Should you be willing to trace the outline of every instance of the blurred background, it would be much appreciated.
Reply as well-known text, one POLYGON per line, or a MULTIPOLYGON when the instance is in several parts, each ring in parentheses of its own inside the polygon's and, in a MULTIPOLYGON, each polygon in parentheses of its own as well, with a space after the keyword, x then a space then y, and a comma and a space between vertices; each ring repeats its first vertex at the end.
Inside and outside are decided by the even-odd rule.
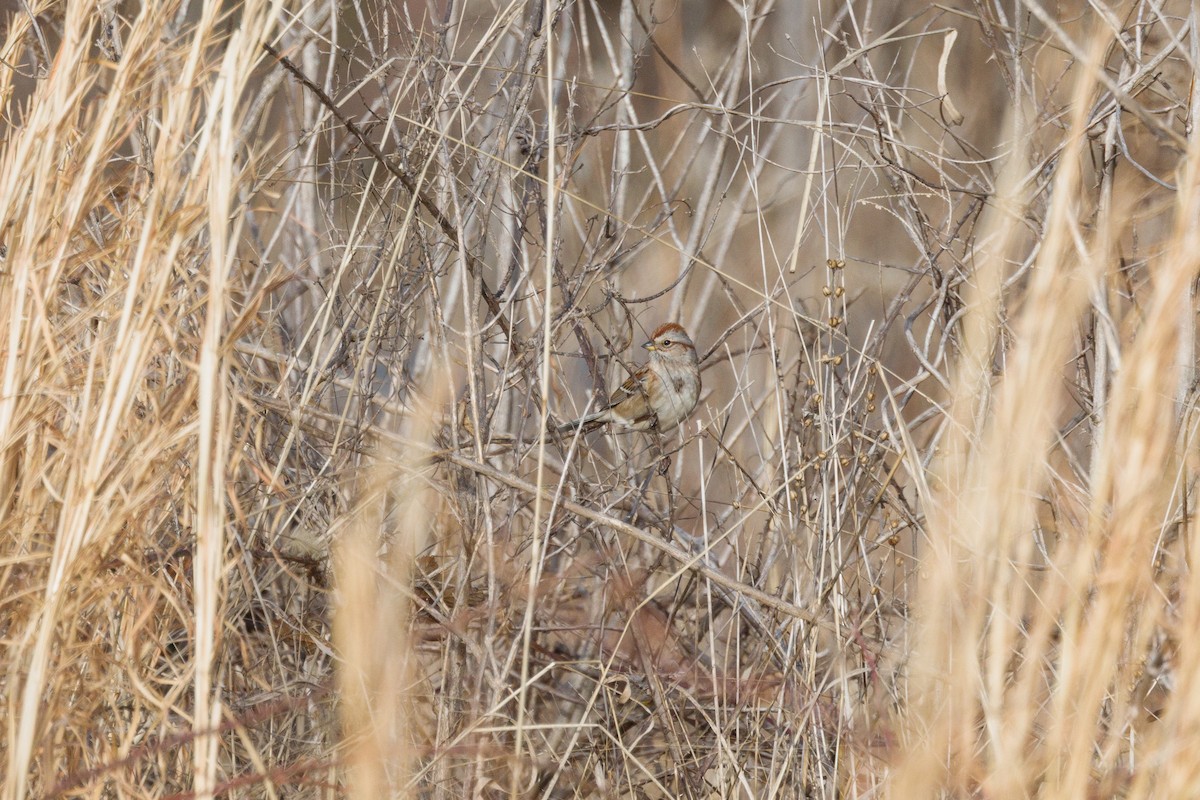
POLYGON ((1200 167, 1195 122, 1196 9, 1186 1, 897 3, 748 0, 449 0, 309 4, 152 2, 6 4, 0 65, 0 650, 4 797, 537 797, 541 798, 1188 797, 1196 784, 1198 648, 1184 632, 1200 622, 1191 534, 1196 469, 1195 282, 1200 251, 1200 167), (555 435, 554 426, 594 408, 646 358, 638 345, 667 320, 687 327, 704 361, 701 404, 671 432, 555 435))

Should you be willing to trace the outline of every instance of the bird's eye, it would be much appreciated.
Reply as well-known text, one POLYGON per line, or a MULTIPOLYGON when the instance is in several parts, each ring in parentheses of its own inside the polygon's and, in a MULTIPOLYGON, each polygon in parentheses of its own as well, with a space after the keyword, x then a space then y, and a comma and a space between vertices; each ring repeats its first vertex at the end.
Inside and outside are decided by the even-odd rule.
POLYGON ((667 347, 668 347, 672 344, 671 340, 667 339, 663 339, 665 340, 662 340, 662 346, 667 347))

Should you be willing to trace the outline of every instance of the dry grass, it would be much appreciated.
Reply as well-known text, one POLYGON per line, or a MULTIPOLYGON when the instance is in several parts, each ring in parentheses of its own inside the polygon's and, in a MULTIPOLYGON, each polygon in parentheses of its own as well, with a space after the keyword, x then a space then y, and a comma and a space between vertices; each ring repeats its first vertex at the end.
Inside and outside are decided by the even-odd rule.
POLYGON ((0 80, 0 552, 4 797, 164 797, 1187 797, 1199 786, 1200 713, 1187 676, 1200 674, 1200 593, 1192 536, 1196 460, 1195 283, 1200 261, 1200 145, 1193 134, 1197 12, 1181 0, 1066 7, 1002 4, 495 2, 187 5, 38 4, 7 9, 0 80), (687 325, 706 354, 702 406, 678 432, 560 439, 543 432, 624 377, 647 330, 670 318, 687 325))

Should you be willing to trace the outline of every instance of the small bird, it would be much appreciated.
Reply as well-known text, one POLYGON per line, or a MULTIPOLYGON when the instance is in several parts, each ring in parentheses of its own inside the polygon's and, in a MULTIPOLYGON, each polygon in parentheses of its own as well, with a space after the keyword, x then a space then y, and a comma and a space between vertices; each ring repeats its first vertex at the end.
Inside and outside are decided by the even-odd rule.
POLYGON ((622 428, 638 431, 653 430, 664 431, 674 427, 687 418, 697 405, 701 389, 699 361, 694 344, 683 327, 674 322, 661 325, 642 346, 650 353, 648 362, 639 369, 614 392, 601 410, 561 425, 556 429, 561 433, 583 428, 586 432, 611 422, 622 428))

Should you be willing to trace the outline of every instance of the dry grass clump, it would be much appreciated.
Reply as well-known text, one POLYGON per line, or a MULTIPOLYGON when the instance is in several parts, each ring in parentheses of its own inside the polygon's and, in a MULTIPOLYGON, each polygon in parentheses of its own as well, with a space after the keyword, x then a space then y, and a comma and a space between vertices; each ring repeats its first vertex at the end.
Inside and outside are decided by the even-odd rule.
POLYGON ((33 5, 7 11, 0 81, 0 543, 4 797, 812 797, 1189 796, 1200 778, 1186 754, 1200 745, 1188 676, 1200 673, 1200 595, 1192 567, 1196 412, 1194 287, 1200 256, 1200 154, 1193 131, 1196 18, 1190 4, 1142 0, 1106 7, 754 3, 538 2, 522 3, 33 5), (704 398, 690 421, 666 435, 546 433, 624 378, 647 331, 669 318, 686 325, 704 353, 704 398))

